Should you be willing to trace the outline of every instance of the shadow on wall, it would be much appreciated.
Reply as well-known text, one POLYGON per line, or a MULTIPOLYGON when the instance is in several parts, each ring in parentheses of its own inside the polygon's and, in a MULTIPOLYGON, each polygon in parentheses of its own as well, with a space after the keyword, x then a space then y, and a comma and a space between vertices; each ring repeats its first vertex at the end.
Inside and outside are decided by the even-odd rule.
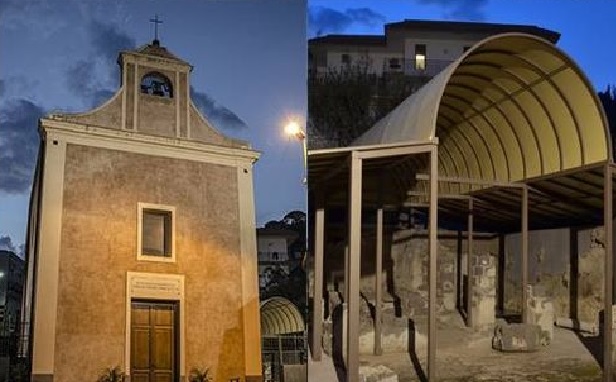
POLYGON ((346 377, 344 357, 344 347, 343 343, 344 339, 344 328, 343 326, 344 308, 343 304, 339 304, 334 307, 332 314, 332 325, 333 323, 332 332, 333 333, 332 340, 332 357, 337 376, 338 381, 342 382, 346 381, 346 377))
POLYGON ((420 382, 428 382, 427 378, 417 354, 416 349, 416 331, 415 324, 414 320, 410 319, 408 321, 408 346, 410 359, 413 366, 416 374, 420 382))
MULTIPOLYGON (((237 317, 235 321, 238 325, 225 330, 223 334, 223 339, 218 356, 218 362, 214 377, 214 381, 221 382, 226 382, 236 380, 241 381, 244 371, 244 354, 243 331, 241 324, 243 322, 242 315, 242 309, 237 309, 237 317)), ((185 340, 190 341, 190 337, 185 340)))

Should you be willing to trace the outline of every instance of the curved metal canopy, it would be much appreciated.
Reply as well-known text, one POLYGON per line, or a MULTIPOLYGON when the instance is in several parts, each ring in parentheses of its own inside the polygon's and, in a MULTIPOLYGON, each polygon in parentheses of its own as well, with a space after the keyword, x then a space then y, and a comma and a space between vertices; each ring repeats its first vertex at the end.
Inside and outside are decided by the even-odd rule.
POLYGON ((302 316, 298 309, 292 302, 285 298, 281 297, 273 297, 261 303, 261 331, 262 335, 278 335, 296 333, 304 331, 304 321, 302 316))
MULTIPOLYGON (((587 78, 570 57, 549 42, 535 36, 516 33, 508 33, 490 37, 478 43, 395 109, 354 142, 352 146, 367 146, 439 139, 439 176, 457 177, 514 182, 607 161, 612 159, 611 141, 603 109, 587 78)), ((444 184, 443 192, 470 192, 470 186, 452 188, 444 184)))

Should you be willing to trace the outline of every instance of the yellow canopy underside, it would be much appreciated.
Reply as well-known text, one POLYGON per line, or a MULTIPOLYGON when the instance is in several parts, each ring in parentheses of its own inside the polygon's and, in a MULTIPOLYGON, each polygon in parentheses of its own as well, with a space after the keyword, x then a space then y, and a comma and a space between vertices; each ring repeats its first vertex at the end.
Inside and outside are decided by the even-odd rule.
POLYGON ((261 331, 262 335, 277 335, 304 332, 304 322, 301 314, 296 306, 292 302, 285 298, 281 297, 273 297, 261 303, 261 331))
MULTIPOLYGON (((549 42, 531 35, 514 33, 493 36, 478 43, 354 142, 352 146, 366 146, 439 139, 439 176, 514 182, 611 160, 611 144, 605 116, 600 102, 585 75, 566 54, 549 42)), ((449 190, 446 185, 444 192, 466 192, 469 186, 449 190)))

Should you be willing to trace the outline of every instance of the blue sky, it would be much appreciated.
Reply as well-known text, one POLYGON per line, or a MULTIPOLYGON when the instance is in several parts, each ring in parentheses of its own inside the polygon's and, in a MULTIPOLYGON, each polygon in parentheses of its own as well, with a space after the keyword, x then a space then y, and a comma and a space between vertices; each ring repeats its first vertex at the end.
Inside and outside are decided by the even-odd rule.
POLYGON ((192 76, 196 99, 221 131, 231 136, 248 140, 263 154, 255 169, 255 186, 258 224, 281 218, 287 211, 304 208, 303 170, 301 144, 282 135, 282 127, 289 118, 304 119, 306 110, 306 34, 324 33, 382 34, 384 23, 400 21, 406 18, 440 20, 477 21, 536 25, 561 32, 558 46, 571 56, 586 73, 597 90, 605 90, 608 84, 616 84, 616 48, 612 41, 616 27, 616 1, 610 0, 325 0, 309 0, 308 14, 303 0, 163 1, 79 0, 33 1, 5 0, 0 3, 0 236, 9 235, 15 247, 23 242, 27 218, 29 187, 36 148, 36 120, 40 114, 52 110, 86 110, 118 87, 118 73, 115 64, 117 49, 141 45, 152 40, 153 31, 149 19, 157 12, 163 21, 160 31, 161 44, 195 66, 192 76))
POLYGON ((163 21, 160 31, 161 44, 194 66, 191 79, 196 103, 203 107, 213 123, 225 134, 248 141, 263 154, 255 167, 255 183, 257 224, 280 219, 291 210, 304 209, 302 144, 281 134, 285 123, 290 117, 305 121, 306 101, 306 4, 302 1, 273 0, 195 1, 85 1, 73 0, 24 2, 11 0, 0 3, 0 236, 9 235, 15 248, 24 241, 29 194, 37 143, 37 120, 41 113, 53 110, 87 110, 113 93, 118 87, 119 71, 115 62, 118 50, 140 46, 153 40, 153 26, 147 21, 157 13, 163 21))

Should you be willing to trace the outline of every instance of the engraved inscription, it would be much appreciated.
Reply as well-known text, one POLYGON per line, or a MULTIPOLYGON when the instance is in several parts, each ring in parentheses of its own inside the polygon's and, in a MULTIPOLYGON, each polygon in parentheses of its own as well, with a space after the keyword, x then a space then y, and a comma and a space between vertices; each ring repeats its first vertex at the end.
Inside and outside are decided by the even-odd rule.
POLYGON ((132 276, 130 284, 130 297, 145 298, 177 299, 181 298, 181 285, 179 279, 150 276, 132 276))

